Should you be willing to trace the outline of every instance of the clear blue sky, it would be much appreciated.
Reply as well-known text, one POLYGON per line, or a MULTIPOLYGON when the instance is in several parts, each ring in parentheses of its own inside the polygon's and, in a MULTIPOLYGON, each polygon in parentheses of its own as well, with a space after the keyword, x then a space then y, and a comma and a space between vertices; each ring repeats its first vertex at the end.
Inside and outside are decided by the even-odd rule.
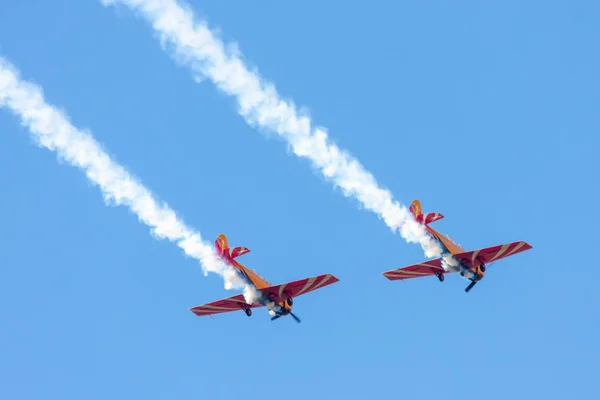
POLYGON ((146 23, 126 11, 103 8, 99 1, 64 0, 60 2, 11 0, 0 4, 0 52, 45 90, 48 101, 64 109, 78 127, 89 128, 105 148, 210 241, 223 231, 233 244, 251 248, 242 261, 275 283, 331 272, 341 279, 337 284, 296 299, 295 308, 303 323, 284 318, 272 323, 264 308, 248 318, 241 312, 209 318, 195 317, 187 308, 230 295, 217 275, 203 276, 200 266, 169 242, 155 240, 126 208, 109 208, 79 170, 57 162, 54 154, 33 145, 28 133, 7 110, 0 110, 0 384, 0 399, 262 399, 274 396, 289 399, 389 396, 414 399, 596 398, 600 327, 597 271, 600 71, 598 2, 506 1, 491 6, 478 1, 395 3, 381 1, 348 3, 322 2, 191 1, 193 8, 221 30, 226 40, 236 40, 248 60, 288 98, 310 109, 314 122, 327 127, 333 140, 356 156, 404 205, 420 198, 426 211, 439 211, 447 217, 434 226, 469 249, 526 239, 535 249, 494 264, 483 281, 465 295, 466 280, 451 275, 442 285, 435 278, 390 283, 381 272, 425 260, 420 247, 406 243, 373 214, 362 210, 312 171, 307 162, 289 154, 283 141, 266 138, 238 117, 233 99, 220 94, 209 80, 198 85, 162 51, 146 23))

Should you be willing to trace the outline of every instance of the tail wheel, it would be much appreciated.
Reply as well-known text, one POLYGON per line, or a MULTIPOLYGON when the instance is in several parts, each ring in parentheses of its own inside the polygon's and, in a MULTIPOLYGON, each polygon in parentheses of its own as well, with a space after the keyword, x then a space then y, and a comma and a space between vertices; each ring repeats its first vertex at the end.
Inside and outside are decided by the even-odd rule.
POLYGON ((286 301, 289 306, 291 307, 293 304, 293 300, 290 296, 286 301))
POLYGON ((437 273, 438 280, 441 282, 443 282, 445 278, 444 274, 440 273, 438 275, 437 273))
POLYGON ((244 310, 245 313, 249 318, 252 314, 252 310, 248 308, 247 308, 245 309, 244 310))

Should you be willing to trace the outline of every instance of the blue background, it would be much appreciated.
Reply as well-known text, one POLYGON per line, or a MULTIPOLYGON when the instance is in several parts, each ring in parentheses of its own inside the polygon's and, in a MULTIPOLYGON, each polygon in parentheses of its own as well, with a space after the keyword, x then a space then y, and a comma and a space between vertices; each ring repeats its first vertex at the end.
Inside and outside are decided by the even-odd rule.
POLYGON ((596 270, 599 126, 598 2, 519 1, 491 2, 359 2, 191 1, 194 9, 229 40, 237 41, 247 60, 287 98, 310 109, 314 123, 327 127, 333 140, 356 157, 403 205, 420 198, 426 212, 439 211, 447 217, 433 225, 469 250, 524 239, 535 249, 493 264, 485 280, 465 295, 466 280, 451 275, 443 284, 433 278, 390 283, 381 272, 425 260, 419 245, 407 244, 372 213, 364 211, 312 171, 307 161, 291 156, 286 144, 251 129, 237 114, 234 99, 221 95, 210 81, 197 84, 161 50, 148 25, 125 9, 105 8, 97 1, 9 1, 0 4, 0 53, 45 90, 47 100, 65 110, 79 128, 89 128, 108 151, 211 242, 223 231, 234 245, 245 245, 253 251, 239 260, 276 284, 328 272, 337 275, 341 282, 295 300, 300 325, 288 317, 271 323, 264 308, 248 319, 242 312, 198 319, 187 308, 230 295, 217 275, 204 276, 199 265, 167 241, 156 241, 126 208, 105 207, 100 193, 80 171, 57 162, 54 154, 36 147, 17 119, 4 109, 0 114, 0 393, 1 399, 215 399, 285 397, 289 399, 387 396, 426 399, 596 398, 600 298, 596 270))

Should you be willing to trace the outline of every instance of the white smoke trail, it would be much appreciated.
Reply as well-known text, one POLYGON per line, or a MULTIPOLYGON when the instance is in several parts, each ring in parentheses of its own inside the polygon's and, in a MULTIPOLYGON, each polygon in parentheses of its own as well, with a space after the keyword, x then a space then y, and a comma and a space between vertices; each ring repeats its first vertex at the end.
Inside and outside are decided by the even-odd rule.
POLYGON ((84 171, 88 179, 99 186, 107 204, 125 205, 136 214, 140 221, 150 227, 153 236, 173 242, 189 256, 201 262, 205 275, 209 272, 217 273, 225 279, 225 289, 244 288, 248 300, 254 299, 252 289, 243 283, 232 268, 219 259, 211 246, 203 242, 199 233, 186 226, 166 204, 160 205, 147 188, 146 188, 121 166, 114 162, 89 133, 79 130, 72 125, 64 114, 56 108, 46 103, 41 88, 29 82, 21 80, 19 71, 6 60, 0 57, 0 107, 6 107, 21 119, 22 123, 28 127, 37 144, 57 153, 59 158, 84 171))
POLYGON ((345 196, 353 196, 360 201, 365 208, 374 212, 393 230, 400 228, 401 234, 407 241, 420 243, 428 257, 439 256, 443 250, 438 242, 430 238, 423 227, 414 220, 406 208, 393 200, 390 192, 379 187, 373 176, 353 157, 330 142, 325 128, 313 127, 309 116, 299 111, 293 103, 282 100, 272 84, 263 80, 256 71, 250 71, 243 61, 235 45, 225 46, 207 26, 204 21, 196 20, 192 10, 188 6, 174 0, 100 0, 105 6, 122 4, 139 13, 151 23, 166 51, 170 45, 172 54, 177 62, 188 66, 192 71, 197 82, 208 76, 224 93, 237 97, 240 113, 250 125, 268 129, 275 132, 288 142, 296 155, 307 158, 319 169, 326 178, 342 189, 345 196))
POLYGON ((460 264, 453 255, 447 252, 444 252, 441 258, 441 264, 445 271, 450 272, 456 272, 460 271, 460 264))

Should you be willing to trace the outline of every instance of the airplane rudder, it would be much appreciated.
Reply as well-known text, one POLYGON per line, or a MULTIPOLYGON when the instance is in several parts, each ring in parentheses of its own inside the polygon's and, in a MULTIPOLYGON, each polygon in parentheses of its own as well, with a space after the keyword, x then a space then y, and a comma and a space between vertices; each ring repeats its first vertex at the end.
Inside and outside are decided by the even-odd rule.
POLYGON ((216 248, 220 250, 224 250, 228 248, 228 241, 226 235, 220 233, 215 241, 215 244, 216 248))
POLYGON ((420 201, 415 199, 412 202, 409 209, 413 216, 417 217, 422 214, 422 209, 420 201))

